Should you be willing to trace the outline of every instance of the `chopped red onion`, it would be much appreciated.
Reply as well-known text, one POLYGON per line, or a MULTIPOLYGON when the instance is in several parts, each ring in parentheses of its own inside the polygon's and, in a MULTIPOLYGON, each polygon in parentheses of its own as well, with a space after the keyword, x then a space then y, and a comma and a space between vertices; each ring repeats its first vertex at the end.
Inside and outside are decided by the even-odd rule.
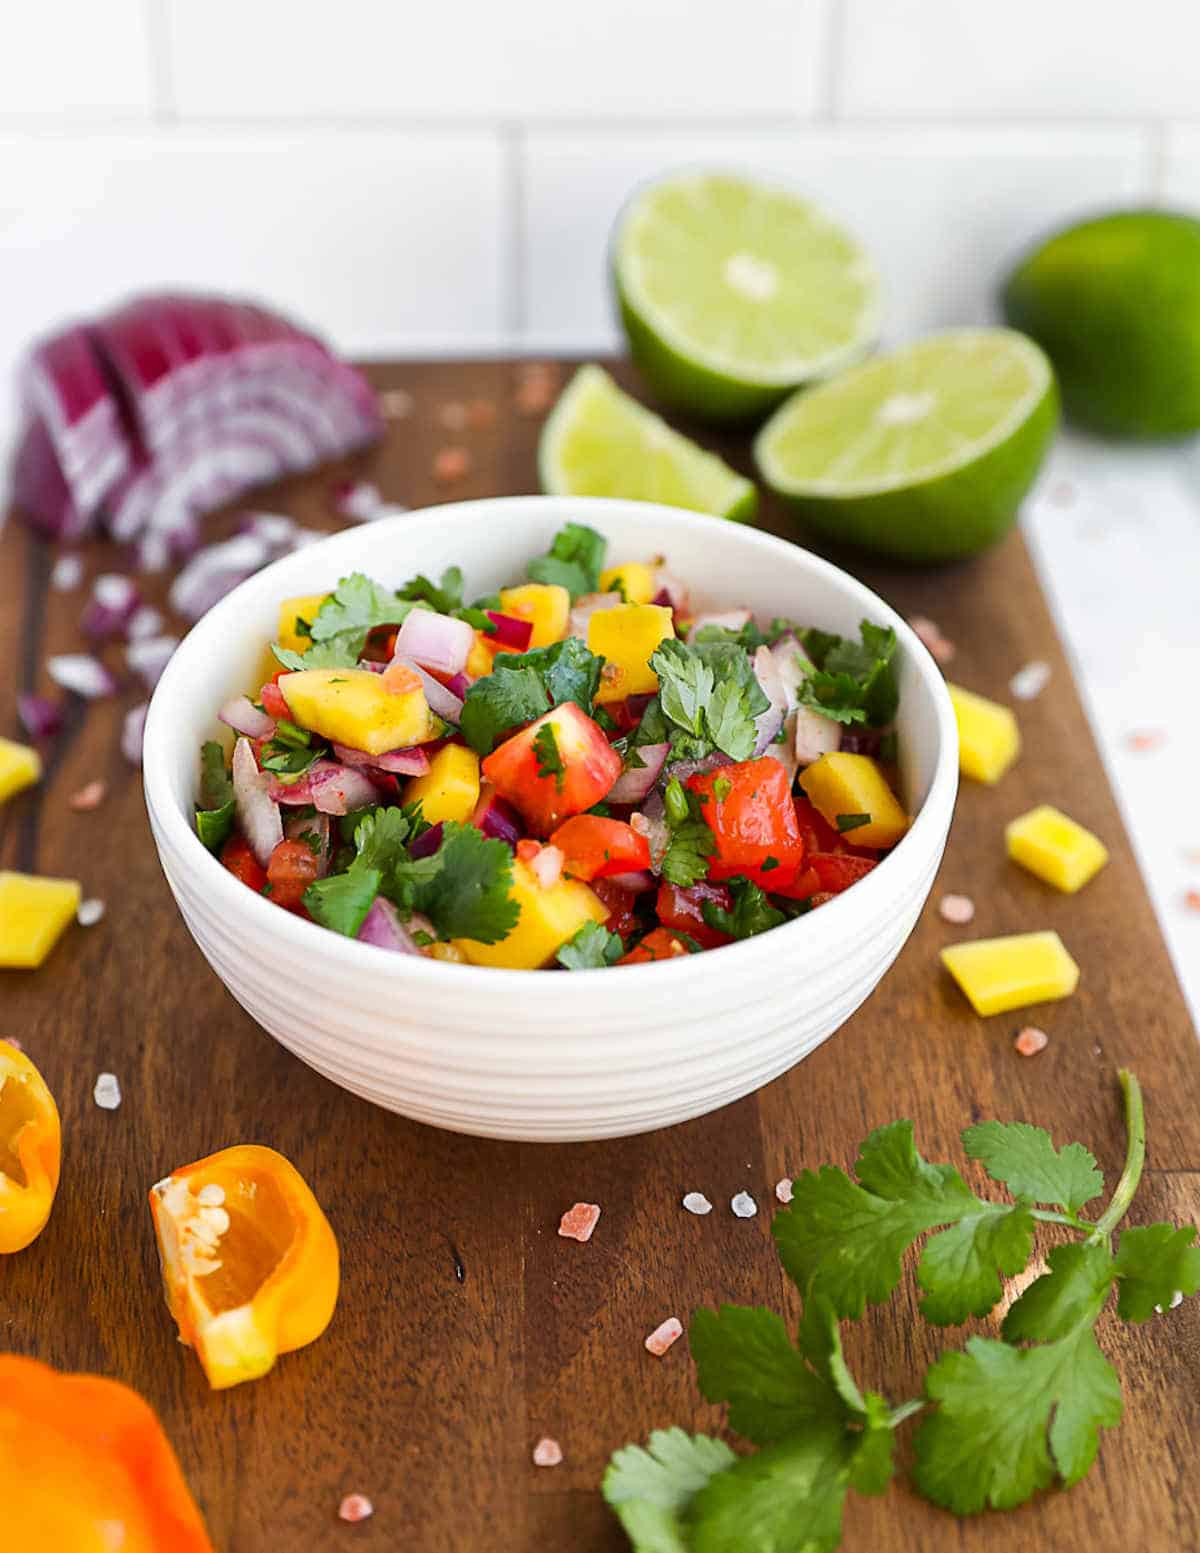
POLYGON ((130 709, 124 717, 120 744, 122 754, 129 763, 137 767, 141 767, 145 724, 149 703, 145 702, 130 709))
POLYGON ((680 613, 686 613, 689 604, 687 588, 682 582, 659 567, 656 571, 657 592, 653 602, 667 606, 680 613))
POLYGON ((541 889, 551 889, 561 879, 566 859, 565 854, 558 846, 546 844, 539 848, 535 855, 529 861, 528 866, 541 889))
POLYGON ((647 796, 657 781, 670 750, 669 743, 640 746, 635 752, 644 764, 639 767, 635 766, 624 770, 606 797, 608 802, 623 803, 638 803, 647 796))
POLYGON ((405 513, 408 509, 401 505, 385 502, 377 486, 367 481, 345 482, 335 493, 335 508, 339 516, 354 522, 366 523, 405 513))
POLYGON ((795 749, 795 738, 798 713, 794 710, 784 718, 781 731, 782 737, 769 742, 762 751, 763 756, 773 758, 783 766, 788 778, 789 786, 794 782, 799 763, 795 749))
POLYGON ((799 766, 807 766, 825 754, 837 751, 842 745, 842 726, 836 721, 814 711, 806 706, 797 707, 793 749, 799 766))
POLYGON ((290 815, 284 821, 285 838, 292 840, 303 840, 308 843, 315 839, 319 878, 327 876, 331 853, 331 821, 328 815, 319 813, 305 816, 290 815))
POLYGON ((129 621, 140 603, 140 595, 131 578, 119 574, 107 573, 98 576, 93 583, 91 595, 81 617, 80 625, 84 634, 98 642, 126 633, 129 621))
POLYGON ((814 667, 795 634, 787 633, 776 641, 770 650, 779 679, 787 699, 787 710, 791 712, 798 704, 800 687, 814 667))
POLYGON ((19 693, 16 701, 18 717, 29 735, 35 740, 50 739, 57 733, 62 724, 63 712, 61 704, 36 694, 19 693))
POLYGON ((189 620, 196 621, 227 593, 274 558, 269 545, 257 536, 239 535, 229 540, 203 548, 184 566, 172 584, 169 597, 172 608, 189 620))
POLYGON ((412 842, 409 849, 412 857, 417 859, 430 856, 437 852, 441 846, 444 828, 442 823, 438 822, 425 831, 412 842))
POLYGON ((126 629, 126 635, 131 642, 161 635, 164 622, 164 618, 160 611, 152 606, 144 604, 136 609, 129 620, 126 629))
POLYGON ((61 687, 88 700, 102 698, 113 695, 117 688, 116 680, 106 666, 93 656, 82 654, 57 655, 47 660, 46 668, 51 679, 61 687))
POLYGON ((883 730, 878 728, 855 727, 857 728, 842 728, 839 748, 847 752, 867 755, 873 758, 878 757, 883 737, 883 730))
POLYGON ((634 893, 643 893, 656 887, 657 882, 652 873, 646 870, 641 870, 606 876, 608 883, 634 893))
MULTIPOLYGON (((713 751, 712 753, 699 759, 677 761, 666 766, 666 775, 668 780, 676 778, 682 783, 686 783, 691 776, 711 771, 734 763, 729 756, 720 751, 713 751)), ((644 810, 649 807, 645 804, 644 810)))
POLYGON ((751 610, 737 609, 720 613, 709 613, 698 616, 692 621, 688 634, 688 642, 695 642, 698 631, 706 626, 714 626, 737 633, 751 620, 751 610))
POLYGON ((463 707, 463 701, 414 660, 397 653, 392 662, 400 662, 410 669, 420 678, 427 703, 434 713, 456 726, 460 723, 463 707))
POLYGON ((403 748, 381 754, 375 754, 334 743, 332 747, 334 755, 344 764, 355 767, 368 767, 393 774, 416 776, 424 775, 429 769, 429 759, 424 750, 418 747, 403 748))
POLYGON ((420 950, 411 933, 402 921, 396 907, 384 897, 377 896, 368 911, 357 933, 358 940, 389 951, 412 955, 419 954, 420 950))
POLYGON ((239 695, 226 702, 218 711, 218 720, 249 738, 257 740, 272 737, 275 731, 275 721, 252 703, 247 695, 239 695))
POLYGON ((270 793, 272 784, 269 777, 259 770, 250 741, 240 736, 235 742, 231 766, 236 816, 239 827, 261 867, 266 868, 274 849, 283 838, 282 819, 278 803, 273 800, 270 793))
POLYGON ((413 608, 401 624, 396 638, 395 657, 450 675, 462 673, 474 642, 474 630, 467 622, 422 608, 413 608))
POLYGON ((505 800, 499 797, 491 787, 485 783, 475 810, 472 816, 471 823, 482 831, 488 837, 501 840, 513 848, 524 832, 517 811, 505 800))
POLYGON ((291 783, 272 781, 268 792, 275 803, 286 805, 311 804, 320 812, 340 816, 378 800, 378 787, 364 771, 338 762, 322 760, 317 762, 298 781, 291 783))
POLYGON ((781 679, 776 662, 770 649, 764 645, 759 647, 754 654, 753 663, 755 677, 768 698, 769 706, 755 717, 756 737, 754 756, 761 756, 775 739, 781 728, 788 710, 788 698, 781 679))
POLYGON ((179 643, 179 639, 171 634, 129 642, 126 651, 126 660, 129 668, 141 678, 150 690, 154 689, 179 643))
POLYGON ((530 621, 488 609, 484 612, 496 628, 492 637, 493 641, 516 652, 523 652, 528 648, 532 635, 533 626, 530 621))
POLYGON ((450 693, 460 700, 464 700, 471 681, 465 673, 458 673, 453 676, 446 687, 450 693))
POLYGON ((653 793, 650 800, 658 798, 659 802, 655 807, 658 812, 651 814, 651 800, 642 811, 636 811, 631 815, 629 823, 634 830, 646 839, 650 853, 652 870, 657 873, 661 868, 662 862, 670 843, 670 828, 666 820, 660 793, 653 793))
POLYGON ((606 592, 582 595, 576 601, 570 612, 567 634, 586 639, 591 618, 596 612, 618 606, 623 602, 620 592, 606 592))
POLYGON ((57 591, 72 591, 82 581, 84 570, 82 558, 75 552, 68 552, 61 555, 56 561, 50 576, 50 586, 57 591))

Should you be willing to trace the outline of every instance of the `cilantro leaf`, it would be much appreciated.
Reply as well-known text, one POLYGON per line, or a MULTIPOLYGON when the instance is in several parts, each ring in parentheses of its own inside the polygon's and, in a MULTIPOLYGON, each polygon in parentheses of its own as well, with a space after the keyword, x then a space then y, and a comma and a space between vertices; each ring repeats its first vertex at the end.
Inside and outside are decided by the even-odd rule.
POLYGON ((303 896, 303 903, 313 918, 322 925, 352 938, 356 936, 380 889, 382 877, 378 869, 369 867, 357 868, 353 866, 347 872, 330 876, 309 885, 303 896))
POLYGON ((482 756, 488 754, 500 737, 511 729, 534 720, 549 709, 549 696, 542 678, 533 668, 503 665, 500 658, 511 658, 516 665, 520 659, 508 654, 498 656, 492 673, 476 681, 467 690, 459 728, 468 745, 482 756))
POLYGON ((1073 1214, 1103 1191, 1103 1180, 1093 1155, 1079 1143, 1068 1144, 1060 1151, 1055 1149, 1049 1134, 1043 1129, 1021 1122, 1005 1123, 990 1121, 964 1129, 961 1137, 968 1157, 980 1161, 993 1179, 1035 1202, 1054 1204, 1073 1214))
POLYGON ((530 650, 520 655, 498 654, 496 660, 497 666, 510 659, 533 669, 541 675, 553 707, 571 700, 588 715, 592 714, 594 700, 599 687, 604 660, 589 650, 579 637, 569 637, 545 647, 530 650))
POLYGON ((733 1429, 758 1444, 767 1444, 814 1420, 844 1417, 845 1405, 829 1378, 811 1367, 793 1343, 781 1318, 767 1309, 726 1305, 717 1310, 701 1309, 694 1314, 689 1330, 689 1344, 696 1364, 699 1389, 709 1401, 729 1404, 728 1422, 733 1429))
POLYGON ((867 620, 860 623, 860 643, 814 630, 804 632, 801 640, 817 668, 806 676, 797 690, 801 703, 826 716, 845 724, 862 723, 882 727, 894 719, 899 699, 894 659, 897 644, 894 629, 877 627, 867 620))
POLYGON ((683 788, 675 778, 668 785, 666 815, 668 827, 668 844, 659 865, 659 871, 665 880, 682 888, 689 887, 707 876, 709 859, 714 855, 716 848, 715 837, 703 817, 697 794, 683 788), (677 811, 674 800, 683 805, 677 811))
POLYGON ((224 750, 217 741, 207 741, 201 748, 200 802, 196 805, 195 820, 197 835, 208 850, 218 853, 232 832, 235 816, 235 803, 232 781, 226 766, 224 750))
POLYGON ((571 939, 560 947, 556 955, 557 962, 568 970, 580 970, 612 966, 624 955, 624 943, 618 934, 608 931, 599 922, 589 921, 583 925, 571 939))
POLYGON ((504 842, 487 838, 474 826, 453 821, 444 823, 442 844, 429 861, 439 864, 429 877, 417 881, 411 905, 429 917, 441 938, 466 938, 488 944, 503 940, 516 924, 520 913, 519 904, 509 896, 512 883, 512 854, 504 842))
POLYGON ((1014 1205, 977 1202, 976 1210, 965 1214, 954 1224, 929 1239, 916 1269, 919 1283, 927 1292, 920 1305, 922 1314, 933 1324, 958 1324, 970 1315, 984 1316, 996 1305, 1004 1291, 1000 1275, 1014 1276, 1025 1268, 1033 1247, 1034 1220, 1028 1204, 1021 1199, 1014 1205))
POLYGON ((756 677, 750 660, 741 648, 726 642, 692 646, 671 637, 660 643, 649 661, 659 678, 658 701, 662 715, 689 739, 686 747, 673 731, 671 737, 673 758, 702 758, 714 745, 736 761, 751 757, 758 737, 754 718, 771 705, 756 677))
POLYGON ((554 536, 548 555, 531 560, 527 568, 528 576, 536 582, 561 585, 567 589, 573 601, 581 595, 597 591, 608 542, 598 533, 586 525, 568 523, 554 536))
POLYGON ((565 766, 559 749, 552 722, 546 722, 538 730, 533 741, 533 749, 537 763, 537 776, 542 777, 554 777, 556 791, 562 792, 565 781, 565 766))
POLYGON ((658 699, 663 713, 675 724, 698 736, 705 733, 704 713, 716 685, 713 671, 699 654, 690 652, 685 643, 669 637, 659 644, 650 660, 650 666, 658 674, 659 684, 658 699))
POLYGON ((752 654, 761 645, 769 645, 774 638, 760 629, 754 621, 750 620, 737 631, 714 623, 707 624, 689 634, 689 644, 697 646, 716 644, 733 644, 752 654))
POLYGON ((423 823, 418 804, 404 807, 376 807, 366 812, 355 826, 354 840, 357 851, 353 869, 376 869, 381 876, 380 891, 403 910, 412 913, 417 889, 432 880, 442 867, 440 851, 419 859, 413 859, 408 850, 413 840, 429 827, 423 823))
POLYGON ((714 744, 735 761, 749 760, 753 755, 757 739, 757 729, 751 713, 746 690, 734 680, 722 680, 716 686, 705 712, 706 726, 714 744))
POLYGON ((615 1452, 602 1482, 602 1493, 628 1534, 635 1553, 689 1553, 678 1515, 713 1476, 728 1469, 737 1459, 725 1442, 703 1435, 688 1436, 681 1428, 653 1431, 645 1448, 631 1444, 615 1452))
POLYGON ((1047 1256, 1048 1271, 1033 1281, 1008 1310, 1002 1328, 1003 1337, 1010 1343, 1025 1341, 1049 1342, 1064 1338, 1081 1325, 1093 1324, 1107 1298, 1114 1274, 1112 1257, 1105 1246, 1073 1243, 1054 1247, 1047 1256))
POLYGON ((851 1463, 850 1484, 862 1495, 876 1495, 885 1491, 893 1475, 893 1449, 894 1437, 889 1408, 885 1398, 874 1392, 868 1392, 865 1399, 866 1412, 863 1431, 851 1463))
POLYGON ((356 630, 348 630, 334 635, 312 645, 302 654, 273 643, 271 651, 283 667, 293 671, 321 668, 357 667, 366 636, 356 630))
MULTIPOLYGON (((311 623, 311 633, 315 643, 321 643, 337 637, 344 645, 344 651, 354 650, 354 662, 361 654, 368 632, 377 626, 396 625, 402 622, 413 606, 361 573, 356 572, 340 580, 336 589, 325 601, 311 623)), ((315 666, 309 661, 307 667, 315 666)))
POLYGON ((1118 1312, 1124 1319, 1137 1322, 1147 1320, 1157 1306, 1166 1311, 1177 1291, 1189 1297, 1200 1291, 1200 1248, 1192 1244, 1196 1233, 1195 1227, 1190 1225, 1179 1227, 1161 1223, 1125 1229, 1121 1234, 1115 1264, 1119 1285, 1118 1312))
POLYGON ((750 879, 736 878, 727 882, 726 886, 733 896, 733 910, 727 910, 711 901, 702 902, 702 912, 705 922, 711 927, 740 940, 757 934, 782 924, 786 919, 784 913, 773 907, 764 891, 750 879))
POLYGON ((423 574, 418 574, 406 582, 397 592, 397 597, 406 601, 424 601, 437 613, 448 615, 463 605, 463 573, 459 567, 451 566, 442 572, 440 580, 437 584, 423 574))

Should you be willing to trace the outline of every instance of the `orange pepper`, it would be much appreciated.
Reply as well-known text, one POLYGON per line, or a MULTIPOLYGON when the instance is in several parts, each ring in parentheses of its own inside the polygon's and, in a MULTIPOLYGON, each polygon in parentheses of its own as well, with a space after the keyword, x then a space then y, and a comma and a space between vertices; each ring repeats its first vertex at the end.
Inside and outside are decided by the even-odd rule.
POLYGON ((61 1129, 57 1107, 43 1078, 31 1060, 7 1042, 0 1041, 0 1253, 16 1252, 28 1246, 43 1229, 50 1215, 59 1179, 61 1155, 61 1129))
POLYGON ((177 1170, 150 1189, 150 1200, 168 1304, 183 1342, 195 1348, 210 1384, 215 1390, 260 1377, 272 1367, 278 1354, 298 1349, 319 1337, 332 1317, 339 1289, 339 1251, 333 1231, 306 1182, 288 1160, 270 1148, 242 1144, 177 1170))
POLYGON ((115 1381, 92 1375, 61 1374, 36 1360, 0 1354, 0 1546, 8 1553, 91 1553, 119 1547, 123 1553, 213 1553, 212 1546, 177 1459, 154 1411, 137 1393, 115 1381))

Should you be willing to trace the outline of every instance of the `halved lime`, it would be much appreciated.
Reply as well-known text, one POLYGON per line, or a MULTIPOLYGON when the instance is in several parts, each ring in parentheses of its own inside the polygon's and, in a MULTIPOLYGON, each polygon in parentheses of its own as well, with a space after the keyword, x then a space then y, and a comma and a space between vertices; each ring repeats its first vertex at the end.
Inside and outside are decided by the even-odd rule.
POLYGON ((907 561, 947 560, 972 555, 999 539, 1011 525, 1052 441, 1058 420, 1058 393, 1050 363, 1040 348, 1022 334, 1006 329, 969 329, 938 334, 854 368, 836 380, 796 394, 764 425, 755 442, 755 460, 765 481, 812 527, 836 540, 907 561))
POLYGON ((663 503, 742 521, 753 515, 758 495, 753 484, 723 462, 676 431, 621 390, 600 367, 586 364, 574 375, 545 424, 539 443, 539 474, 543 490, 550 494, 618 497, 663 503))
POLYGON ((880 317, 879 281, 873 263, 853 239, 815 207, 789 191, 725 173, 676 173, 637 192, 618 217, 613 246, 613 280, 632 355, 656 395, 668 404, 712 418, 733 419, 764 413, 796 386, 831 375, 864 356, 877 339, 880 317))

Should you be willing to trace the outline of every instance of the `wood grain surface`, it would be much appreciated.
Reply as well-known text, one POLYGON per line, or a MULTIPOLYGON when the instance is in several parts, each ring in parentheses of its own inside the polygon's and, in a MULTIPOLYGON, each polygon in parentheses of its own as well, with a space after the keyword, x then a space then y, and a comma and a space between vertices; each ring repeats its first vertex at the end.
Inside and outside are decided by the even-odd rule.
MULTIPOLYGON (((73 929, 39 972, 0 971, 0 1032, 18 1036, 48 1078, 63 1113, 64 1181, 50 1225, 32 1248, 0 1265, 0 1346, 130 1382, 159 1408, 221 1553, 322 1553, 328 1549, 615 1553, 625 1542, 596 1490, 610 1451, 660 1425, 719 1428, 719 1413, 700 1401, 684 1343, 655 1360, 642 1340, 664 1317, 723 1300, 793 1305, 768 1235, 776 1179, 827 1161, 849 1166, 867 1129, 911 1115, 925 1156, 962 1162, 956 1135, 971 1120, 1024 1118, 1092 1146, 1112 1184, 1123 1150, 1116 1068, 1132 1065, 1147 1091, 1150 1165, 1133 1219, 1200 1215, 1200 1053, 1065 661, 1020 536, 974 563, 930 573, 850 565, 906 614, 931 614, 957 645, 953 677, 1003 700, 1011 673, 1034 657, 1052 664, 1049 688, 1019 711, 1026 753, 995 791, 965 784, 941 876, 915 934, 874 996, 826 1046, 758 1095, 673 1131, 595 1145, 521 1146, 449 1136, 376 1109, 338 1090, 283 1051, 231 1000, 191 942, 158 869, 137 780, 118 752, 121 702, 73 708, 42 785, 0 809, 0 866, 76 877, 109 908, 98 927, 73 929), (269 1143, 292 1157, 326 1207, 344 1253, 341 1303, 328 1334, 257 1383, 215 1395, 176 1336, 161 1299, 146 1187, 173 1167, 242 1140, 269 1143), (1051 1042, 1037 1059, 1020 1059, 1011 1044, 1021 1016, 978 1020, 938 968, 937 950, 957 936, 935 909, 944 890, 969 892, 979 907, 970 935, 1056 927, 1083 969, 1077 996, 1035 1014, 1051 1042), (1059 803, 1109 844, 1112 862, 1077 898, 1062 897, 1004 860, 1002 824, 1040 800, 1059 803), (557 1237, 559 1214, 578 1198, 602 1204, 600 1226, 587 1246, 557 1237), (337 1522, 338 1500, 355 1489, 373 1498, 375 1518, 354 1527, 337 1522), (125 1098, 115 1113, 94 1106, 91 1087, 101 1069, 117 1073, 125 1098), (96 776, 109 784, 98 812, 74 814, 67 797, 96 776), (536 1470, 529 1452, 542 1433, 562 1441, 564 1464, 536 1470), (696 1188, 717 1205, 706 1219, 682 1212, 680 1195, 696 1188), (728 1199, 744 1188, 761 1204, 756 1219, 733 1218, 728 1199)), ((1013 1513, 958 1522, 896 1485, 880 1500, 849 1499, 846 1550, 1200 1548, 1200 1301, 1140 1327, 1103 1318, 1098 1336, 1123 1377, 1127 1413, 1086 1482, 1013 1513)), ((414 404, 366 466, 388 498, 408 505, 534 490, 538 419, 516 413, 511 362, 374 367, 378 386, 408 389, 414 404), (434 482, 434 455, 450 444, 468 449, 471 471, 451 488, 434 482), (471 431, 445 429, 473 398, 495 406, 495 423, 471 431)), ((48 554, 13 523, 0 538, 0 731, 16 734, 15 691, 45 688, 45 655, 77 649, 81 594, 48 590, 48 554)), ((903 1398, 944 1337, 918 1319, 909 1279, 895 1302, 845 1331, 862 1382, 903 1398)), ((336 528, 332 494, 343 469, 270 491, 256 504, 336 528)), ((99 545, 86 554, 90 577, 116 558, 99 545)), ((733 438, 725 451, 747 468, 745 444, 733 438)))

